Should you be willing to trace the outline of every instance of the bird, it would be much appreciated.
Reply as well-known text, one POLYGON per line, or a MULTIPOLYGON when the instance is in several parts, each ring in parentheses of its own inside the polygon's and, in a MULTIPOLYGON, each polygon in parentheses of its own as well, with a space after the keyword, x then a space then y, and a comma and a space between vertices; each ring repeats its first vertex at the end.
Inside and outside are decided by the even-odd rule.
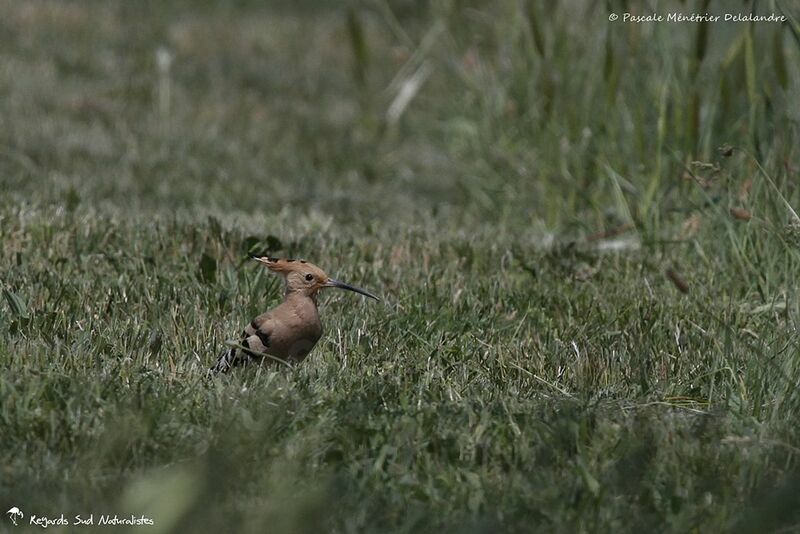
POLYGON ((242 331, 238 344, 222 352, 209 371, 211 375, 225 373, 234 367, 260 361, 266 357, 290 364, 295 364, 303 361, 323 335, 323 329, 319 315, 317 299, 321 289, 336 288, 352 291, 378 301, 378 297, 365 290, 331 278, 319 267, 305 260, 265 257, 252 257, 256 261, 264 265, 268 269, 284 278, 285 291, 283 302, 273 309, 254 318, 242 331))

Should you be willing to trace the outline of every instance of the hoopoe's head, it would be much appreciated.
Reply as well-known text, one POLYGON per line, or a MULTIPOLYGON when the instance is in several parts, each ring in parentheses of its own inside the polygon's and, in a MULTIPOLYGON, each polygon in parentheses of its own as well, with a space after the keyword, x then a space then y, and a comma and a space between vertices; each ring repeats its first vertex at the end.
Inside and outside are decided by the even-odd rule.
POLYGON ((378 297, 360 288, 332 279, 321 269, 315 265, 304 260, 287 259, 268 257, 254 257, 253 259, 265 265, 270 271, 280 274, 284 277, 286 286, 286 294, 298 293, 315 299, 320 290, 331 287, 349 290, 363 295, 378 301, 378 297))

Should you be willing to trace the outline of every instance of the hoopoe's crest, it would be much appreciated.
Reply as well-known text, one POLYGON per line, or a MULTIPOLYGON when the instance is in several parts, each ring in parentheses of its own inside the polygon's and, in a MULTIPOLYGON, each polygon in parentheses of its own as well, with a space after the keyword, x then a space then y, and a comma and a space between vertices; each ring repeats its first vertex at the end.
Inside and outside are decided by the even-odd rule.
POLYGON ((231 367, 262 358, 265 354, 284 361, 302 361, 321 337, 322 329, 317 306, 317 297, 322 288, 337 288, 344 289, 364 295, 377 301, 378 297, 362 289, 331 278, 319 267, 304 260, 284 259, 269 257, 254 257, 253 259, 263 264, 271 271, 283 276, 285 283, 284 301, 274 309, 255 318, 242 332, 238 346, 222 352, 211 372, 225 372, 231 367))

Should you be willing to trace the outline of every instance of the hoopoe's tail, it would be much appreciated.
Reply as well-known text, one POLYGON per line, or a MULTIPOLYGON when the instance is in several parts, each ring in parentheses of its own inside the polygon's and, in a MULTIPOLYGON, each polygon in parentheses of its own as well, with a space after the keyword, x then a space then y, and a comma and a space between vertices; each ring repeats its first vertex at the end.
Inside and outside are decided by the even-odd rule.
POLYGON ((213 374, 224 373, 233 367, 236 357, 237 349, 232 347, 220 353, 215 364, 209 369, 209 375, 213 374))
POLYGON ((231 347, 221 352, 216 362, 209 370, 208 375, 214 375, 227 372, 235 367, 248 364, 253 357, 237 347, 231 347))

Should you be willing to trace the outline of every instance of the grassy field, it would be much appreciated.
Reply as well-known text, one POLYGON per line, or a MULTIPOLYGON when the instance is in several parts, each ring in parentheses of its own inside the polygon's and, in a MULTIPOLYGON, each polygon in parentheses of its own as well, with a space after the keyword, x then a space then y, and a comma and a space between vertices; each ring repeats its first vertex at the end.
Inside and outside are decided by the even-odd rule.
MULTIPOLYGON (((787 532, 800 530, 800 217, 800 9, 795 1, 758 2, 756 14, 786 14, 788 22, 632 23, 621 20, 628 3, 507 1, 169 2, 0 0, 0 456, 0 512, 15 506, 25 513, 22 528, 0 517, 0 531, 33 531, 29 517, 148 516, 156 525, 131 532, 642 532, 787 532), (294 369, 262 367, 205 380, 205 369, 251 318, 280 301, 279 282, 247 257, 255 253, 304 258, 383 297, 380 303, 332 290, 320 300, 326 334, 307 360, 294 369)), ((750 13, 752 2, 652 2, 658 13, 750 13)))

